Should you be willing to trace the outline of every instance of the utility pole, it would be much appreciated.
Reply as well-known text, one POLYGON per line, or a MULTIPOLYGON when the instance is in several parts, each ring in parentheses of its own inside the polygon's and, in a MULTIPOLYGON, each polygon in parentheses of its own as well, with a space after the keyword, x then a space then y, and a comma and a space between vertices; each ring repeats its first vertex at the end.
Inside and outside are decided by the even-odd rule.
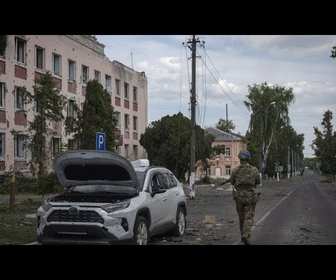
POLYGON ((275 168, 276 176, 276 180, 279 181, 280 174, 279 173, 279 168, 278 153, 278 133, 276 133, 276 140, 275 138, 276 146, 276 157, 275 168))
POLYGON ((290 157, 290 151, 291 153, 290 148, 290 147, 291 146, 287 145, 288 154, 287 157, 287 177, 289 180, 291 172, 290 157))
POLYGON ((133 53, 131 51, 131 67, 133 70, 133 53))
POLYGON ((291 168, 292 178, 296 177, 295 176, 295 172, 294 174, 295 171, 294 166, 294 150, 292 147, 292 164, 291 168))
MULTIPOLYGON (((199 39, 193 35, 191 40, 187 41, 188 47, 191 51, 192 67, 192 71, 191 94, 190 98, 191 108, 191 128, 190 157, 190 167, 189 188, 189 197, 194 200, 195 196, 195 171, 196 167, 195 152, 195 140, 196 118, 196 47, 197 43, 200 43, 199 39)), ((202 43, 204 44, 204 40, 202 43)))

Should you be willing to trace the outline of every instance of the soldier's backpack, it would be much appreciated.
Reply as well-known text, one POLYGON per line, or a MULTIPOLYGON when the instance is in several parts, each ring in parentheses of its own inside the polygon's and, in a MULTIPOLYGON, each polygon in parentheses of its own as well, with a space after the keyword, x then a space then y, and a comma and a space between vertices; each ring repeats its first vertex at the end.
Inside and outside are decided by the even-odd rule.
POLYGON ((256 173, 254 167, 249 164, 242 164, 237 168, 237 172, 235 178, 235 185, 237 186, 242 185, 246 185, 255 186, 256 182, 256 178, 255 180, 256 173))

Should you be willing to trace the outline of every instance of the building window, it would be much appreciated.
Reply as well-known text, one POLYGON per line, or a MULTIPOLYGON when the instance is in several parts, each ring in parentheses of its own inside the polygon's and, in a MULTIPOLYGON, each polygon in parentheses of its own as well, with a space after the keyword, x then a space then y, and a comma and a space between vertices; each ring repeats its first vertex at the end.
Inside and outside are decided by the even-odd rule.
POLYGON ((15 97, 14 96, 15 102, 15 108, 13 109, 19 110, 23 110, 24 108, 24 101, 23 94, 22 90, 18 87, 15 87, 15 93, 14 91, 15 97))
POLYGON ((5 133, 0 133, 0 157, 4 157, 5 153, 5 133))
POLYGON ((111 93, 111 76, 107 75, 105 75, 105 88, 107 92, 111 93))
POLYGON ((0 82, 0 108, 4 108, 5 106, 5 84, 0 82))
POLYGON ((16 37, 15 40, 15 59, 16 61, 21 63, 25 63, 25 53, 26 43, 25 41, 21 39, 16 37))
POLYGON ((124 116, 124 128, 125 130, 129 130, 129 116, 130 115, 126 114, 124 116))
POLYGON ((231 167, 232 166, 228 165, 226 167, 226 175, 231 175, 231 167))
POLYGON ((231 148, 228 147, 228 149, 226 146, 225 151, 225 156, 230 156, 231 154, 231 148))
POLYGON ((69 59, 68 62, 68 79, 74 81, 76 80, 76 62, 72 60, 69 59))
POLYGON ((45 67, 45 50, 42 48, 38 46, 35 46, 35 67, 39 69, 44 69, 45 67))
POLYGON ((94 79, 98 81, 100 84, 101 82, 101 75, 100 71, 96 70, 94 70, 94 79))
POLYGON ((53 61, 53 73, 56 75, 61 76, 61 56, 57 54, 53 53, 52 57, 53 61))
POLYGON ((138 119, 135 115, 133 118, 133 130, 136 131, 137 131, 137 119, 138 119))
POLYGON ((52 143, 53 155, 54 157, 61 152, 61 143, 60 138, 53 137, 55 138, 52 139, 52 143))
POLYGON ((116 93, 114 93, 118 96, 120 96, 120 80, 116 79, 115 82, 115 89, 116 93))
POLYGON ((74 117, 76 116, 75 111, 75 107, 76 105, 75 100, 70 100, 72 99, 68 100, 67 113, 67 117, 74 117))
POLYGON ((27 138, 23 135, 15 135, 14 138, 14 156, 17 158, 25 158, 25 138, 27 138))
POLYGON ((124 98, 127 99, 129 98, 129 84, 125 83, 124 84, 124 98))
POLYGON ((85 84, 88 82, 89 76, 89 68, 87 66, 83 65, 82 66, 82 83, 86 83, 85 84))
POLYGON ((133 87, 133 102, 137 102, 137 101, 138 97, 137 99, 138 93, 138 88, 137 87, 133 87))
POLYGON ((41 107, 39 99, 35 99, 34 104, 34 110, 36 114, 41 114, 42 111, 42 107, 41 107))
POLYGON ((117 121, 117 125, 116 123, 118 130, 121 126, 120 119, 120 112, 117 112, 116 110, 115 114, 117 121))
POLYGON ((69 139, 68 142, 68 150, 76 150, 78 149, 77 140, 71 139, 69 139))

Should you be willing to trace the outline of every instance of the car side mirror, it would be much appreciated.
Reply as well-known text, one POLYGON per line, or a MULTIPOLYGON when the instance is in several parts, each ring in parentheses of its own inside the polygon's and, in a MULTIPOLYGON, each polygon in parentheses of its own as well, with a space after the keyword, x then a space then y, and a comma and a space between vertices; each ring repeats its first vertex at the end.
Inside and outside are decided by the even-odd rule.
POLYGON ((162 193, 166 192, 166 189, 162 188, 160 187, 162 186, 156 185, 154 186, 152 186, 152 190, 151 195, 153 198, 155 194, 162 193))

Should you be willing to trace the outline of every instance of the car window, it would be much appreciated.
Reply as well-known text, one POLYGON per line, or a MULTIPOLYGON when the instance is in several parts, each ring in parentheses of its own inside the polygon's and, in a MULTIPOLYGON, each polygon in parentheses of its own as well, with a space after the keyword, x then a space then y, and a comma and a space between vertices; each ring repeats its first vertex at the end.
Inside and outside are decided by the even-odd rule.
POLYGON ((173 174, 169 174, 170 184, 171 188, 177 187, 177 183, 176 179, 175 179, 173 174))
POLYGON ((160 185, 160 181, 159 180, 158 175, 154 175, 152 178, 151 183, 152 188, 154 186, 159 186, 160 185))
POLYGON ((170 187, 170 181, 167 173, 161 173, 160 175, 161 183, 161 187, 165 189, 169 189, 170 187))

